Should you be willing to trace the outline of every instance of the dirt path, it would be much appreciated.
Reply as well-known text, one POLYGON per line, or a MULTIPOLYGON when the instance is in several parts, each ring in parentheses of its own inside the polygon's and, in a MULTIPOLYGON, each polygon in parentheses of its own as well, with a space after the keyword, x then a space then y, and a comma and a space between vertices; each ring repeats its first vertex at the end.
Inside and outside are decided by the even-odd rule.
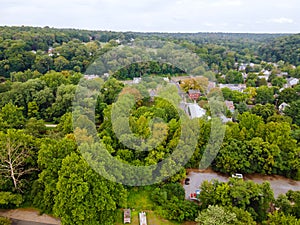
POLYGON ((45 214, 41 215, 40 215, 38 211, 33 209, 16 209, 12 210, 0 211, 0 216, 1 216, 17 220, 22 221, 33 222, 52 225, 60 225, 61 223, 59 219, 55 218, 45 214))

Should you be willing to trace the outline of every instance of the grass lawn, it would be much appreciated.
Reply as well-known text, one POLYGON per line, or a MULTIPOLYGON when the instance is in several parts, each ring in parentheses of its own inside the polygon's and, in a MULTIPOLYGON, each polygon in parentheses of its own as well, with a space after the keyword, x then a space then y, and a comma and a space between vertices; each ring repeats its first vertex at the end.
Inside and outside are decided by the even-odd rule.
MULTIPOLYGON (((130 190, 128 198, 127 205, 131 210, 131 224, 134 225, 139 225, 139 220, 138 216, 139 212, 144 211, 146 212, 148 225, 180 225, 182 224, 166 220, 160 217, 155 211, 155 205, 151 200, 150 196, 152 192, 150 188, 134 188, 130 190)), ((117 223, 115 224, 119 225, 123 224, 123 211, 121 210, 120 209, 117 215, 117 223)), ((184 225, 190 225, 195 223, 184 223, 184 225)))
MULTIPOLYGON (((164 219, 158 216, 155 212, 146 210, 148 211, 146 211, 148 225, 181 225, 178 223, 172 222, 164 219)), ((139 221, 138 214, 140 211, 132 211, 131 214, 131 224, 134 225, 139 225, 139 221)), ((120 209, 120 211, 118 214, 118 221, 116 225, 122 225, 123 223, 123 213, 120 209)))
POLYGON ((137 211, 154 210, 155 208, 155 203, 153 203, 150 197, 152 191, 149 187, 149 189, 144 188, 140 188, 134 187, 136 188, 131 189, 129 193, 127 204, 127 207, 133 210, 137 211))
MULTIPOLYGON (((155 203, 151 201, 151 200, 150 196, 152 191, 151 188, 137 188, 137 187, 130 190, 128 196, 127 203, 127 207, 131 209, 131 224, 134 225, 139 225, 139 212, 143 212, 142 211, 146 212, 148 225, 194 225, 197 223, 191 222, 179 223, 177 222, 169 221, 159 216, 155 211, 155 203)), ((119 209, 117 216, 117 221, 116 225, 122 225, 123 223, 123 211, 119 209)))

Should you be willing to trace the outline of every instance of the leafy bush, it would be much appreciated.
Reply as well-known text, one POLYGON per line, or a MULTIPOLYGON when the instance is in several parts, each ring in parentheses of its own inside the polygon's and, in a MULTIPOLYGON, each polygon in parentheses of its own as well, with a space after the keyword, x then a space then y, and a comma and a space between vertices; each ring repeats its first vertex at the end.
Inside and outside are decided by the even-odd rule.
POLYGON ((158 205, 157 210, 160 215, 165 218, 169 220, 174 220, 179 222, 186 221, 194 221, 197 215, 198 207, 195 203, 185 200, 185 193, 183 188, 180 184, 176 183, 170 183, 160 188, 156 188, 151 195, 151 199, 158 205))
POLYGON ((11 225, 12 224, 10 220, 10 219, 4 217, 0 217, 0 225, 11 225))

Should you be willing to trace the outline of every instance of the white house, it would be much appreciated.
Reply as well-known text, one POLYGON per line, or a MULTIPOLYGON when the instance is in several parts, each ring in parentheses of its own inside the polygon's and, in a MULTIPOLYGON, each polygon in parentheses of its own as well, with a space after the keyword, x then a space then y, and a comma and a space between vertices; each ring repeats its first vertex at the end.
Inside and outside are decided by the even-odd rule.
POLYGON ((135 77, 134 79, 133 77, 133 84, 139 84, 142 80, 143 79, 139 77, 135 77))
POLYGON ((264 75, 269 77, 271 75, 271 71, 265 70, 262 71, 262 72, 264 75))
POLYGON ((185 106, 185 111, 189 116, 192 119, 197 118, 201 118, 205 116, 206 112, 206 110, 202 108, 196 103, 186 103, 185 106))
POLYGON ((92 80, 100 77, 97 75, 84 75, 84 78, 87 80, 92 80))
POLYGON ((292 87, 298 84, 299 83, 299 79, 297 78, 290 78, 288 79, 287 80, 287 85, 290 87, 292 87))
POLYGON ((222 115, 224 114, 220 115, 220 118, 224 124, 225 123, 232 122, 232 118, 228 118, 224 115, 222 115))

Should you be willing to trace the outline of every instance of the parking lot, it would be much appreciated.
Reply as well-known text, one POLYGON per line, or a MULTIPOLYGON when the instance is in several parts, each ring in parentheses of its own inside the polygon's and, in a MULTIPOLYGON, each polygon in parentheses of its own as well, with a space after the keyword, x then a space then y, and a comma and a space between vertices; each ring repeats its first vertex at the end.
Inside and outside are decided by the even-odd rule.
MULTIPOLYGON (((279 176, 275 176, 253 175, 244 175, 244 180, 252 180, 257 183, 262 183, 265 181, 269 181, 272 189, 273 189, 275 198, 280 194, 285 194, 288 190, 299 191, 300 191, 300 181, 296 181, 279 176)), ((185 190, 185 195, 186 199, 189 199, 190 194, 195 192, 199 188, 203 181, 207 180, 210 181, 214 179, 216 179, 222 182, 227 182, 229 178, 228 176, 222 175, 212 171, 207 171, 203 172, 199 171, 188 172, 190 173, 186 176, 190 178, 189 185, 184 184, 183 186, 185 190)))

